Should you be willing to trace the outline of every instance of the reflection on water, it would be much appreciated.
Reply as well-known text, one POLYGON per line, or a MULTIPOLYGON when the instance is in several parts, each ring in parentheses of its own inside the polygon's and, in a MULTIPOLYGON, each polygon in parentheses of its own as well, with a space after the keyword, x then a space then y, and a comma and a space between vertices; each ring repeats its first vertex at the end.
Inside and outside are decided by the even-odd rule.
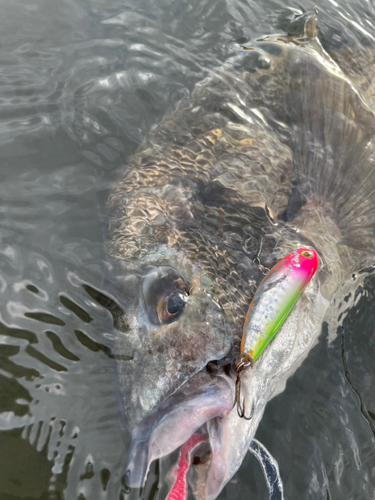
MULTIPOLYGON (((97 0, 17 2, 6 0, 2 5, 0 62, 0 105, 1 202, 0 289, 2 300, 0 323, 0 385, 1 403, 0 426, 0 492, 3 499, 30 498, 124 498, 128 495, 121 481, 126 445, 120 422, 113 341, 118 310, 109 285, 103 286, 107 265, 104 250, 108 190, 117 170, 140 143, 148 130, 203 78, 231 54, 235 44, 285 29, 298 2, 285 5, 280 1, 172 1, 108 2, 97 0)), ((374 394, 375 312, 374 308, 375 278, 369 277, 354 297, 345 297, 344 303, 353 304, 332 343, 324 327, 319 343, 279 397, 271 401, 256 435, 279 461, 286 498, 372 498, 375 482, 375 399, 374 394)), ((374 8, 364 0, 353 3, 318 1, 320 35, 330 51, 342 49, 349 40, 356 40, 367 50, 374 45, 374 8)), ((219 498, 267 498, 267 490, 256 460, 249 455, 238 473, 219 498)), ((158 489, 159 463, 155 463, 142 498, 155 498, 158 489)), ((350 75, 372 105, 375 93, 354 75, 350 75)), ((303 2, 304 9, 311 9, 317 2, 303 2)))

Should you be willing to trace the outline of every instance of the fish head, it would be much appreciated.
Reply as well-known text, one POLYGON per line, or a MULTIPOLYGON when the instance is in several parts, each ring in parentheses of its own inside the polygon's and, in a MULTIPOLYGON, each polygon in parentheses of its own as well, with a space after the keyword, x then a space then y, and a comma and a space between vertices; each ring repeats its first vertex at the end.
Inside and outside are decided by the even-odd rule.
POLYGON ((148 254, 147 259, 142 260, 137 268, 127 269, 122 285, 122 306, 125 312, 119 319, 119 329, 126 322, 127 329, 118 332, 116 343, 119 376, 124 412, 127 428, 134 428, 193 375, 205 367, 209 362, 223 358, 231 349, 233 342, 232 330, 215 294, 215 290, 209 277, 203 273, 199 265, 185 258, 183 253, 162 244, 156 252, 148 254), (121 360, 121 353, 132 352, 132 359, 121 360))
MULTIPOLYGON (((270 266, 278 260, 273 251, 278 236, 265 211, 247 209, 235 212, 237 221, 241 227, 250 226, 259 240, 266 235, 258 260, 251 260, 232 242, 231 246, 204 244, 205 233, 192 227, 177 238, 169 235, 167 243, 153 245, 147 252, 136 253, 132 259, 118 262, 118 275, 123 315, 120 319, 116 340, 116 353, 124 426, 129 438, 128 451, 124 471, 126 485, 133 487, 142 487, 151 463, 156 459, 166 457, 185 443, 194 433, 199 432, 206 445, 196 451, 206 457, 197 468, 202 479, 209 472, 207 459, 215 448, 216 439, 211 432, 214 426, 219 428, 233 409, 235 390, 235 368, 239 356, 243 322, 257 283, 263 278, 266 265, 270 266), (132 359, 121 357, 132 350, 132 359)), ((221 457, 227 448, 225 443, 220 451, 221 457)), ((230 212, 226 216, 231 221, 234 215, 230 212)), ((204 484, 212 484, 208 475, 204 484)))
MULTIPOLYGON (((195 432, 202 437, 202 443, 195 452, 194 461, 196 497, 204 499, 214 499, 239 468, 262 417, 268 400, 284 389, 287 378, 297 369, 315 342, 327 304, 319 295, 319 281, 314 281, 288 319, 272 344, 251 369, 243 374, 243 396, 246 400, 248 414, 254 408, 253 418, 249 421, 239 417, 234 406, 236 376, 235 367, 239 359, 238 332, 211 291, 212 284, 198 264, 183 263, 183 255, 175 253, 178 261, 174 260, 170 250, 162 249, 170 255, 168 265, 153 266, 143 277, 140 291, 142 300, 138 303, 138 324, 148 324, 134 360, 119 363, 119 377, 127 430, 131 429, 129 446, 124 469, 124 483, 133 488, 142 487, 152 462, 157 459, 164 459, 187 442, 195 432), (175 320, 164 324, 156 316, 160 301, 167 302, 172 293, 183 294, 184 303, 175 320), (148 300, 148 293, 152 293, 152 298, 148 300), (147 305, 153 309, 147 313, 147 305)), ((294 238, 289 244, 296 244, 294 238)))
MULTIPOLYGON (((259 239, 265 234, 269 236, 259 254, 260 260, 255 262, 249 258, 232 241, 230 246, 208 244, 204 231, 194 226, 176 235, 167 233, 167 243, 155 243, 145 251, 134 253, 131 258, 119 261, 116 268, 118 295, 123 311, 117 322, 116 354, 124 427, 129 439, 129 449, 124 471, 126 484, 131 487, 142 487, 152 460, 167 456, 188 440, 198 430, 209 444, 207 422, 231 413, 233 407, 235 382, 235 366, 239 352, 244 317, 255 289, 254 283, 260 282, 264 272, 264 265, 270 265, 276 258, 270 256, 275 243, 272 239, 273 229, 264 210, 249 209, 227 213, 215 208, 216 213, 230 220, 235 216, 240 227, 250 226, 259 239), (122 355, 131 352, 131 358, 122 355)), ((141 204, 145 202, 143 193, 138 199, 141 204)), ((192 208, 195 222, 198 213, 192 208)), ((213 207, 205 207, 206 212, 213 211, 213 207)), ((134 224, 130 217, 127 224, 134 224)))

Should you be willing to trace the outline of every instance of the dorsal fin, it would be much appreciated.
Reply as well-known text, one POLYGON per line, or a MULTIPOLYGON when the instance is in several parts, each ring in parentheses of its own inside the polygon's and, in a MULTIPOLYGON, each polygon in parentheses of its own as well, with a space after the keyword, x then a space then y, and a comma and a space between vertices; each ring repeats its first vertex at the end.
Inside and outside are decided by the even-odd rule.
POLYGON ((315 39, 316 37, 316 12, 312 11, 307 19, 306 19, 304 27, 304 36, 309 39, 315 39))

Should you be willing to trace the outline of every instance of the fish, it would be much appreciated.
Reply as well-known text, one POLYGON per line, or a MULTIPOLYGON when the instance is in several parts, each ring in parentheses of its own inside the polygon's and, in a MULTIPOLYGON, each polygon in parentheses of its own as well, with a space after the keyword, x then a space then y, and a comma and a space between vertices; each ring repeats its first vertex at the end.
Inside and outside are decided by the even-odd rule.
POLYGON ((269 400, 284 390, 287 381, 299 367, 318 340, 322 324, 341 292, 358 271, 374 264, 375 231, 374 113, 347 75, 323 47, 316 32, 316 13, 304 14, 301 33, 270 35, 240 47, 149 131, 142 144, 121 171, 108 199, 109 226, 108 253, 111 260, 113 285, 122 311, 116 318, 116 347, 118 382, 124 433, 128 451, 124 461, 124 481, 130 489, 143 487, 153 460, 166 460, 198 433, 207 444, 196 448, 189 483, 196 500, 214 500, 238 470, 250 446, 269 400), (272 268, 282 257, 302 247, 314 248, 321 264, 316 276, 251 370, 242 373, 242 391, 247 400, 255 402, 252 420, 240 419, 233 407, 235 391, 235 368, 239 358, 242 332, 248 307, 267 270, 272 268))

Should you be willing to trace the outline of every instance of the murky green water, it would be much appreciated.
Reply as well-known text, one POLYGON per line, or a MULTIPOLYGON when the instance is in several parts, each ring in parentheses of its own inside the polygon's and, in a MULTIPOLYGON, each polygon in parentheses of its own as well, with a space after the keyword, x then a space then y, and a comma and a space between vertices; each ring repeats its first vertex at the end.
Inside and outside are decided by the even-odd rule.
MULTIPOLYGON (((0 321, 0 500, 29 499, 114 499, 126 497, 121 481, 125 454, 116 389, 116 369, 111 347, 114 334, 113 304, 96 293, 111 294, 110 286, 103 284, 107 262, 103 244, 106 236, 106 200, 117 171, 138 146, 149 129, 202 79, 230 55, 236 45, 265 34, 281 32, 294 12, 318 6, 318 25, 321 39, 332 51, 353 38, 368 46, 375 44, 375 8, 367 0, 302 2, 218 0, 102 1, 4 0, 1 7, 0 30, 0 155, 1 161, 0 204, 0 290, 2 303, 0 321)), ((375 306, 375 279, 368 279, 332 343, 324 327, 318 344, 288 383, 285 392, 270 402, 257 435, 279 462, 287 499, 375 499, 375 306)), ((267 499, 267 490, 258 463, 249 455, 238 473, 219 497, 267 499)), ((143 494, 144 498, 153 497, 152 483, 143 494)))

